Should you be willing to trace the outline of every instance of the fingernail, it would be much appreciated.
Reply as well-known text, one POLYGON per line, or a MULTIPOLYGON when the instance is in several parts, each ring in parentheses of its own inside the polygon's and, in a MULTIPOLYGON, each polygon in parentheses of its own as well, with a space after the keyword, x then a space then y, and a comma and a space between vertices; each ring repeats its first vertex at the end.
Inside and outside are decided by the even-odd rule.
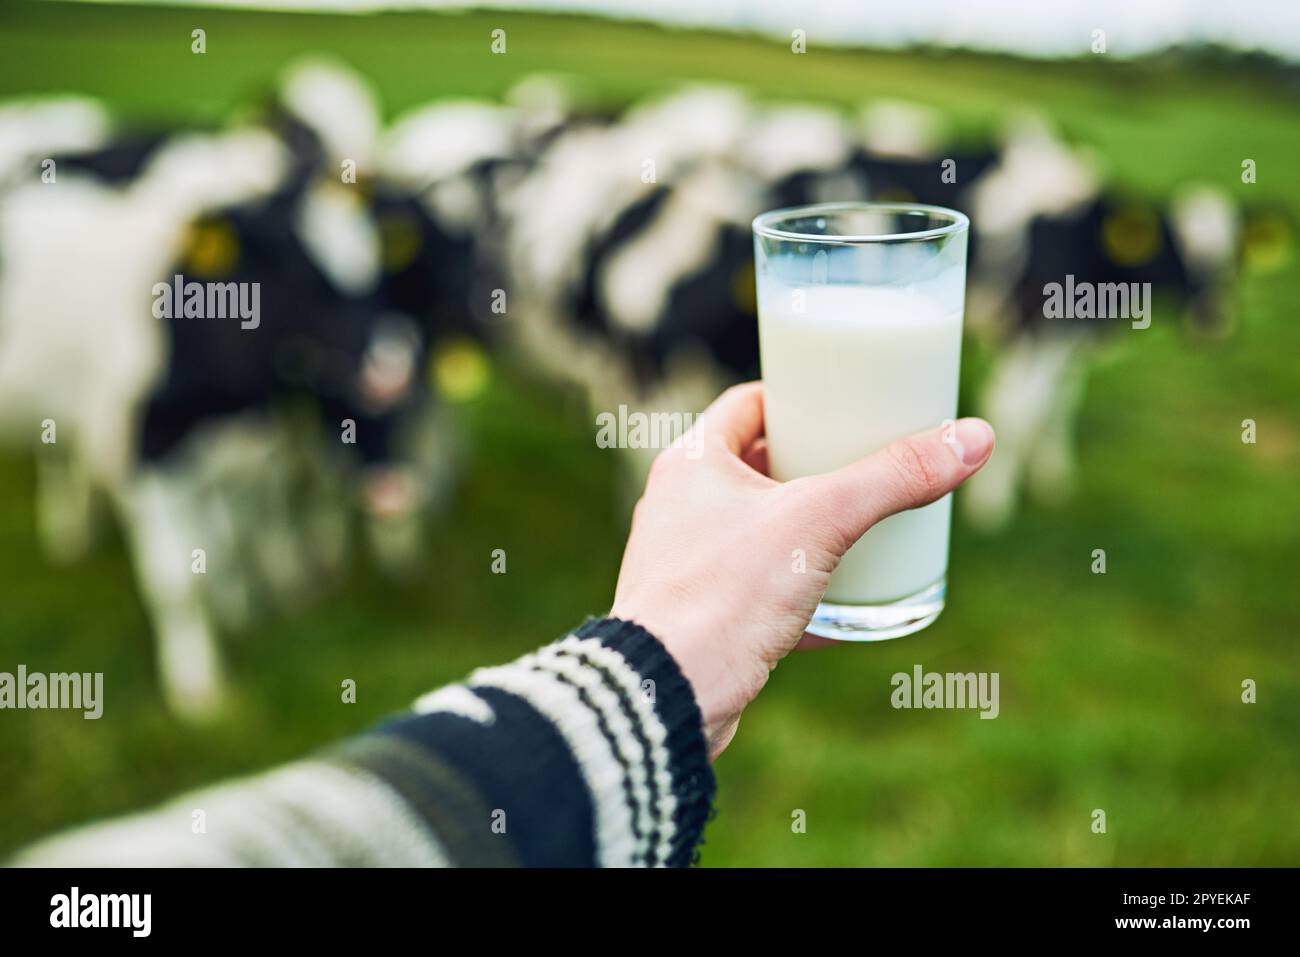
POLYGON ((964 418, 955 422, 953 451, 965 466, 973 466, 981 464, 989 455, 994 443, 994 432, 988 423, 978 418, 964 418))

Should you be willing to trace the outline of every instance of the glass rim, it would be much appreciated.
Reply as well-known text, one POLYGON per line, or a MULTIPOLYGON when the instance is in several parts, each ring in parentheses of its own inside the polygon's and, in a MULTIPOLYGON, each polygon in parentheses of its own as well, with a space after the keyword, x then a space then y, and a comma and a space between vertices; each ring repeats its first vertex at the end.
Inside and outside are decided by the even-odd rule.
POLYGON ((753 220, 752 229, 756 236, 781 240, 838 245, 851 245, 929 241, 962 232, 969 227, 969 219, 964 213, 944 207, 915 203, 878 203, 863 201, 846 201, 803 205, 775 209, 762 213, 753 220), (848 211, 894 212, 899 213, 920 212, 951 220, 943 225, 913 232, 854 235, 822 234, 797 232, 775 228, 774 223, 798 217, 846 212, 848 211))

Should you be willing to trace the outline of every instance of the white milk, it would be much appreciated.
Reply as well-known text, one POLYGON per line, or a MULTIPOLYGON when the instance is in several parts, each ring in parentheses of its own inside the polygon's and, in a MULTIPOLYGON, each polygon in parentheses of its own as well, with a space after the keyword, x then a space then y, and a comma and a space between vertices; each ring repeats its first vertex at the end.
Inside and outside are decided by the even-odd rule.
MULTIPOLYGON (((760 303, 760 332, 766 427, 771 475, 781 481, 840 468, 908 433, 936 426, 956 415, 962 312, 947 310, 934 298, 900 289, 846 285, 803 286, 802 312, 796 312, 795 289, 773 283, 760 303)), ((936 582, 946 574, 951 505, 951 494, 930 505, 893 516, 877 524, 849 551, 832 577, 824 599, 848 605, 884 602, 909 596, 936 582)))

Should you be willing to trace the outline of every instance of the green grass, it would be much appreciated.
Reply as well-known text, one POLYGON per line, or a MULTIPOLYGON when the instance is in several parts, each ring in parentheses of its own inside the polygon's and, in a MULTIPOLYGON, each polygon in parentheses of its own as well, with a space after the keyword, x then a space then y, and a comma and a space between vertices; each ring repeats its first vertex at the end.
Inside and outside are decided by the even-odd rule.
MULTIPOLYGON (((1238 333, 1224 345, 1200 344, 1167 325, 1115 338, 1091 374, 1080 430, 1082 473, 1078 495, 1064 508, 1028 507, 1006 533, 984 538, 956 528, 949 609, 935 626, 913 640, 800 654, 780 666, 718 766, 721 797, 702 860, 708 865, 995 864, 1163 865, 1300 864, 1299 537, 1299 277, 1292 268, 1244 281, 1238 333), (1000 672, 1001 717, 983 722, 970 712, 893 711, 888 678, 920 661, 927 670, 1000 672), (1240 443, 1241 419, 1259 421, 1258 445, 1240 443), (1092 549, 1107 549, 1108 574, 1089 573, 1092 549), (1259 682, 1259 704, 1239 702, 1245 677, 1259 682), (1108 834, 1090 833, 1093 808, 1107 811, 1108 834), (806 834, 791 831, 793 811, 807 812, 806 834)), ((361 728, 432 686, 533 647, 608 603, 625 530, 616 463, 590 442, 590 424, 577 398, 504 363, 486 396, 464 410, 472 457, 452 508, 431 535, 432 565, 417 585, 393 585, 358 559, 347 580, 299 614, 277 618, 229 641, 238 705, 213 728, 178 726, 159 704, 147 628, 120 542, 110 537, 84 564, 50 567, 34 540, 31 457, 10 449, 0 462, 0 669, 106 671, 106 712, 97 723, 71 713, 3 713, 0 723, 0 852, 74 821, 135 808, 184 787, 267 766, 361 728), (510 555, 506 577, 486 573, 495 547, 510 555), (357 679, 358 703, 339 704, 339 681, 357 679)), ((959 130, 974 133, 1023 108, 1043 111, 1095 151, 1115 179, 1157 196, 1190 179, 1218 183, 1242 197, 1300 208, 1300 189, 1289 174, 1300 146, 1300 112, 1293 95, 1254 68, 1175 68, 1169 61, 1029 63, 1001 57, 819 50, 795 58, 780 42, 581 19, 489 13, 340 17, 42 4, 0 9, 0 94, 79 89, 105 98, 126 117, 218 121, 263 89, 290 55, 328 49, 373 77, 390 113, 440 95, 498 96, 519 76, 538 69, 570 73, 598 100, 618 102, 682 78, 739 81, 763 96, 816 97, 847 106, 873 94, 911 98, 944 107, 959 130), (506 26, 510 53, 489 55, 488 34, 506 26), (189 54, 189 30, 208 30, 208 54, 189 54), (1244 157, 1258 161, 1259 185, 1238 183, 1244 157)))

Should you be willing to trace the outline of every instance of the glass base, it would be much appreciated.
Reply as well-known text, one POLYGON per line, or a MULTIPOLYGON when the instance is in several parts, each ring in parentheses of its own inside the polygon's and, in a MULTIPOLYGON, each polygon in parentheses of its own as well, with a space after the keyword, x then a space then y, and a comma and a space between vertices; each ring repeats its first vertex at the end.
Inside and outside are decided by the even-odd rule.
POLYGON ((807 632, 826 638, 847 641, 878 641, 901 637, 915 633, 935 621, 945 606, 946 576, 911 596, 886 603, 856 605, 824 602, 820 604, 807 628, 807 632))

